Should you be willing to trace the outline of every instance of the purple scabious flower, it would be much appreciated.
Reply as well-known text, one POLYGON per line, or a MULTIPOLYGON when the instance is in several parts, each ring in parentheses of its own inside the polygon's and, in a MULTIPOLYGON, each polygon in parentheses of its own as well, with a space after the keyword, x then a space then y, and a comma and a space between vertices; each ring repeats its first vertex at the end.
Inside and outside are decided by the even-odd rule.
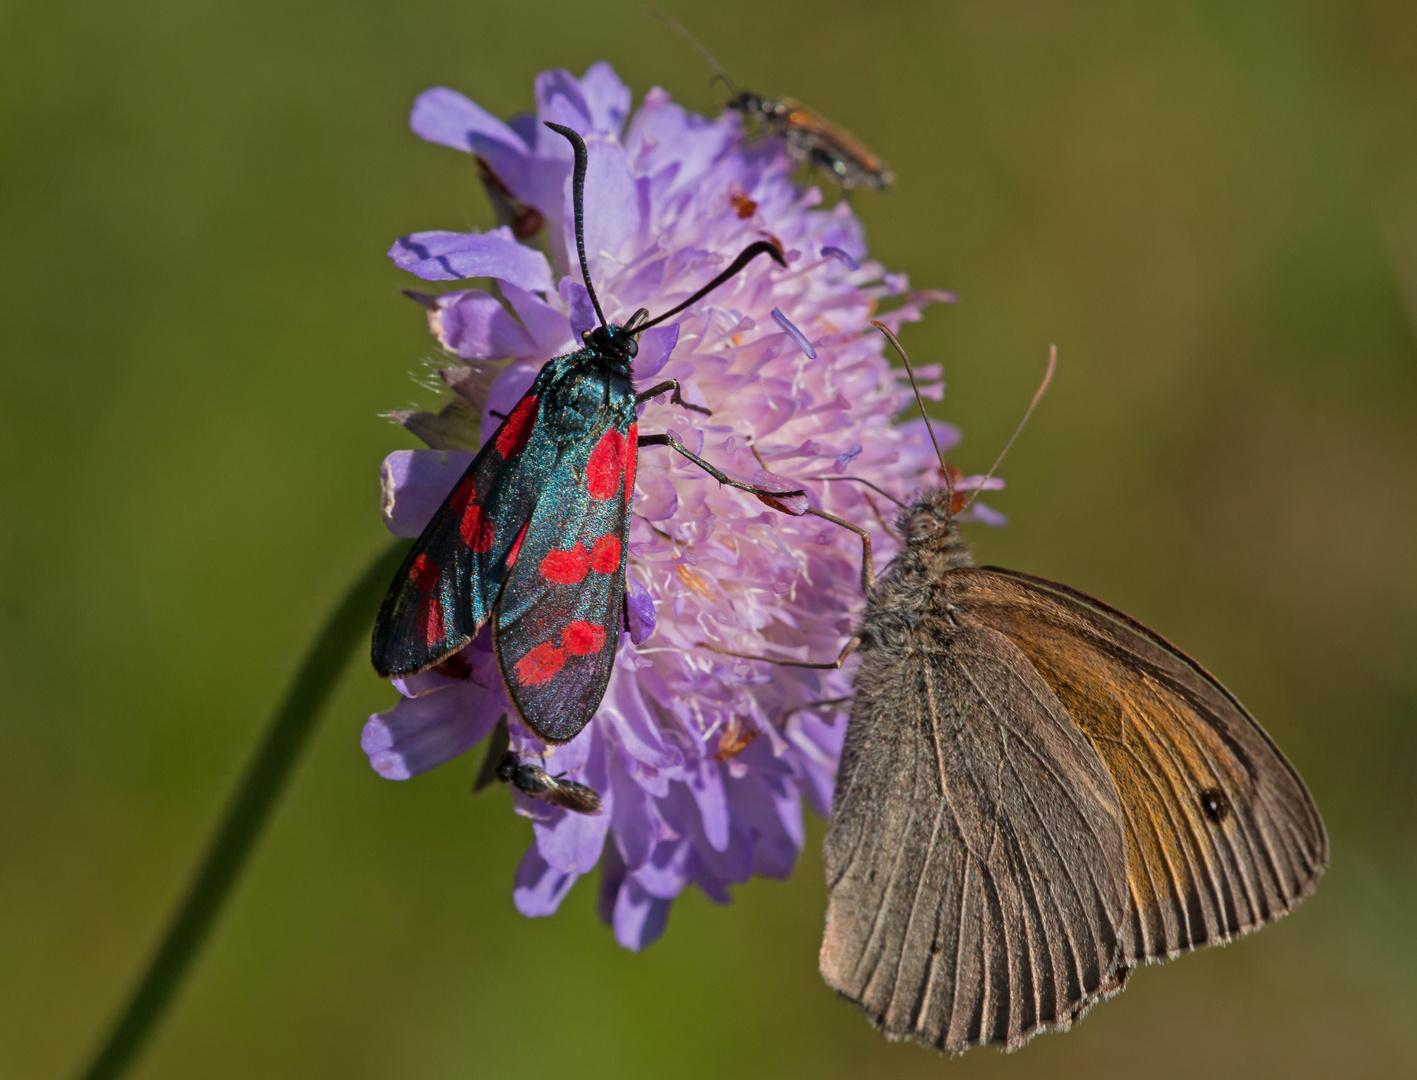
MULTIPOLYGON (((810 505, 867 528, 883 555, 892 549, 883 522, 895 509, 860 484, 826 477, 860 477, 901 498, 939 482, 938 465, 921 423, 892 423, 913 399, 887 361, 872 316, 896 328, 948 293, 909 293, 907 280, 868 258, 861 226, 845 201, 823 210, 819 191, 794 186, 796 163, 776 140, 746 142, 736 113, 708 119, 687 111, 655 88, 632 115, 631 93, 604 62, 577 79, 563 70, 536 79, 537 113, 500 121, 455 91, 439 88, 420 95, 410 120, 417 135, 476 156, 502 226, 487 233, 423 232, 401 238, 389 253, 397 265, 427 280, 491 279, 491 286, 421 296, 432 331, 447 356, 437 373, 453 396, 441 411, 394 414, 431 448, 392 453, 382 467, 383 515, 395 535, 416 536, 545 361, 575 349, 595 318, 579 276, 569 192, 571 148, 540 121, 572 126, 589 145, 585 214, 590 271, 608 319, 622 323, 639 306, 656 313, 681 301, 755 238, 773 239, 789 268, 755 265, 670 324, 644 333, 634 369, 641 386, 676 377, 687 400, 713 410, 707 418, 659 400, 647 403, 639 420, 641 432, 674 431, 693 450, 745 482, 807 489, 810 505)), ((798 659, 835 657, 861 607, 859 538, 815 516, 790 516, 716 482, 674 453, 652 447, 640 453, 628 561, 628 621, 607 693, 594 720, 567 745, 545 746, 513 718, 485 629, 451 665, 393 682, 402 698, 367 722, 362 743, 376 772, 406 780, 470 749, 508 713, 513 747, 602 794, 604 814, 580 816, 513 791, 516 809, 533 821, 534 841, 515 874, 514 903, 527 916, 552 914, 577 878, 601 863, 600 911, 623 946, 640 949, 662 933, 672 900, 690 883, 724 903, 734 882, 790 874, 804 841, 802 802, 827 815, 845 723, 849 676, 734 659, 702 646, 798 659)), ((939 400, 939 368, 916 371, 939 400)), ((944 446, 957 442, 958 432, 943 423, 935 429, 944 446)))

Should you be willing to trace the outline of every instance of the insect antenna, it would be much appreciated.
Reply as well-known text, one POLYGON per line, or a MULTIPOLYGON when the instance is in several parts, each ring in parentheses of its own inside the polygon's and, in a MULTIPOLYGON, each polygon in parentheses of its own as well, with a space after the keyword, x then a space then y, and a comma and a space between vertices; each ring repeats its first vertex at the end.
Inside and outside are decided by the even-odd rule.
POLYGON ((568 140, 572 144, 575 160, 573 178, 573 207, 576 242, 585 285, 601 326, 609 328, 593 286, 588 267, 584 238, 584 213, 583 198, 588 159, 586 146, 581 136, 571 128, 547 121, 545 125, 568 140))
POLYGON ((1057 353, 1056 344, 1050 347, 1049 357, 1044 376, 1023 416, 981 483, 974 491, 965 505, 966 510, 977 497, 996 470, 1030 418, 1032 413, 1049 386, 1056 367, 1057 353))
POLYGON ((903 509, 907 508, 907 503, 882 488, 878 485, 862 477, 835 475, 804 477, 809 480, 822 480, 845 481, 859 483, 870 488, 903 509))
POLYGON ((947 505, 953 506, 953 487, 943 452, 940 447, 926 410, 915 378, 911 361, 895 335, 884 323, 872 319, 872 324, 883 333, 904 362, 911 385, 932 443, 936 451, 942 472, 945 478, 947 505))
POLYGON ((751 244, 740 253, 730 266, 686 300, 663 314, 640 325, 635 332, 640 332, 656 325, 684 310, 740 272, 745 266, 760 254, 768 254, 781 266, 786 267, 786 262, 776 244, 767 240, 759 240, 751 244))
POLYGON ((662 22, 689 44, 706 62, 713 74, 710 85, 721 80, 734 97, 739 96, 739 90, 724 68, 699 40, 681 24, 666 14, 648 6, 644 13, 662 22))

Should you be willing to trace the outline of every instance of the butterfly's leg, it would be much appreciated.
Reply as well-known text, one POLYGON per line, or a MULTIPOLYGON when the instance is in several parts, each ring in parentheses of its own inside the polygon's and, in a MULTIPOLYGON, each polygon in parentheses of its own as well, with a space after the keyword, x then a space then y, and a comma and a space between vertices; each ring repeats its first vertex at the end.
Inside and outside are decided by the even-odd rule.
POLYGON ((789 710, 780 717, 779 726, 785 726, 790 717, 797 713, 821 707, 836 706, 844 705, 851 701, 852 697, 841 697, 822 700, 805 703, 789 710))
POLYGON ((636 394, 636 406, 668 390, 672 390, 671 403, 707 415, 712 415, 712 411, 705 407, 692 404, 683 400, 681 396, 681 387, 678 379, 668 379, 644 391, 636 394))
POLYGON ((809 507, 805 513, 822 518, 857 534, 861 539, 863 549, 862 553, 861 584, 864 593, 868 593, 874 589, 876 581, 873 564, 871 539, 869 533, 863 528, 826 512, 809 507))
POLYGON ((786 497, 805 496, 805 490, 775 491, 756 487, 733 479, 702 458, 687 449, 679 439, 671 433, 639 436, 637 446, 669 446, 707 472, 720 483, 752 494, 772 505, 777 509, 783 509, 776 504, 776 500, 786 497))
POLYGON ((756 654, 752 654, 731 650, 706 642, 697 642, 698 646, 721 654, 749 660, 774 663, 779 665, 813 669, 839 669, 847 658, 860 644, 860 636, 853 636, 843 647, 835 661, 821 662, 802 661, 756 654))

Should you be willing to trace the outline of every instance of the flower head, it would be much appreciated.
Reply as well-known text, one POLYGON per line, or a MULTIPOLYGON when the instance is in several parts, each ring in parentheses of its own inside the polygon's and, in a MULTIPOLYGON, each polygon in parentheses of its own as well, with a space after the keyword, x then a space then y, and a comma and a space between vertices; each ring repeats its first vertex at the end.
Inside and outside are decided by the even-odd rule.
MULTIPOLYGON (((432 89, 417 99, 411 125, 423 138, 475 154, 503 226, 486 233, 424 232, 400 239, 389 253, 397 264, 427 280, 492 279, 492 286, 418 296, 449 362, 437 373, 453 395, 442 412, 396 414, 432 448, 391 454, 383 466, 383 516, 396 535, 417 536, 489 434, 550 357, 572 351, 596 319, 578 272, 569 190, 571 148, 539 123, 550 120, 580 131, 589 147, 584 219, 590 271, 607 318, 622 323, 640 306, 655 314, 684 300, 752 240, 770 238, 786 257, 786 271, 761 261, 677 318, 643 334, 634 366, 638 385, 678 378, 685 400, 712 410, 706 418, 660 399, 647 403, 639 420, 641 432, 669 431, 729 475, 762 486, 808 490, 805 504, 772 506, 724 486, 667 449, 640 452, 628 560, 628 617, 609 688, 594 720, 570 743, 548 747, 513 719, 512 747, 602 795, 603 815, 573 814, 513 790, 518 811, 532 819, 535 839, 515 875, 515 904, 527 915, 551 914, 578 876, 602 864, 600 908, 622 945, 640 949, 663 931, 671 900, 692 882, 717 901, 750 875, 787 876, 803 845, 802 801, 827 814, 844 730, 848 675, 741 660, 708 647, 794 659, 835 658, 861 605, 859 538, 801 509, 807 504, 868 529, 880 553, 892 543, 882 521, 893 510, 851 475, 901 497, 938 480, 938 462, 921 423, 892 423, 913 399, 886 359, 872 316, 895 328, 947 293, 909 293, 907 280, 868 258, 861 226, 845 202, 823 210, 819 191, 793 186, 794 161, 776 141, 746 142, 735 113, 710 120, 684 110, 657 88, 632 115, 630 93, 607 64, 596 64, 579 80, 562 70, 543 73, 536 81, 537 114, 502 122, 452 90, 432 89), (885 316, 875 310, 888 297, 898 302, 885 316), (544 222, 545 253, 532 243, 544 222)), ((394 682, 402 698, 367 723, 362 742, 376 771, 391 779, 406 779, 470 749, 510 710, 486 630, 450 664, 394 682)), ((936 425, 943 445, 958 441, 952 427, 936 425)))

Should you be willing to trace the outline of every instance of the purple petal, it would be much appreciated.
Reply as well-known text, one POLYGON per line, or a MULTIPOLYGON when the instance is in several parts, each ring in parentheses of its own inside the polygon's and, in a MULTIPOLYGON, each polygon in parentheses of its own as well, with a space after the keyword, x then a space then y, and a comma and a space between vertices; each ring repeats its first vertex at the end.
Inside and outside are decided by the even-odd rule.
POLYGON ((672 324, 654 327, 644 332, 639 341, 638 350, 634 365, 636 377, 644 381, 657 374, 667 362, 678 340, 680 329, 678 322, 672 324))
POLYGON ((863 447, 858 443, 846 452, 838 456, 835 460, 835 465, 837 469, 844 469, 857 457, 863 452, 863 447))
POLYGON ((821 252, 822 256, 836 259, 844 264, 852 271, 859 270, 859 265, 856 260, 839 247, 829 245, 822 247, 821 252))
POLYGON ((581 347, 583 335, 597 327, 599 322, 588 291, 580 281, 568 277, 562 279, 559 286, 559 294, 570 310, 569 321, 577 348, 581 347))
POLYGON ((418 537, 471 463, 474 455, 465 452, 428 450, 401 450, 389 454, 381 466, 380 478, 381 494, 381 510, 386 526, 393 535, 403 537, 418 537))
POLYGON ((375 771, 387 779, 404 781, 466 752, 490 731, 502 713, 504 705, 501 695, 470 683, 446 687, 417 698, 402 698, 393 708, 371 716, 363 729, 361 745, 375 771))
POLYGON ((582 736, 588 740, 589 756, 586 767, 574 778, 589 785, 601 795, 605 810, 599 816, 565 812, 549 822, 533 822, 537 848, 548 865, 567 873, 583 873, 593 869, 600 857, 613 812, 613 793, 609 787, 604 758, 604 744, 597 725, 591 724, 582 736))
POLYGON ((410 115, 410 126, 415 133, 426 140, 482 157, 493 171, 515 195, 522 198, 526 187, 526 173, 531 164, 528 144, 510 127, 458 92, 439 86, 424 92, 416 100, 410 115))
POLYGON ((634 674, 617 665, 613 672, 596 721, 609 723, 622 752, 647 769, 662 770, 677 768, 683 761, 683 753, 664 739, 660 725, 650 713, 640 692, 640 682, 634 674))
POLYGON ((651 944, 661 936, 666 926, 670 905, 670 900, 652 897, 631 878, 624 881, 618 892, 612 917, 612 924, 617 942, 623 947, 633 951, 639 951, 651 944))
POLYGON ((647 588, 632 574, 627 574, 627 624, 632 642, 637 646, 643 644, 653 633, 656 623, 656 610, 653 598, 647 588))
POLYGON ((717 762, 710 758, 698 760, 696 768, 686 769, 688 786, 698 807, 705 837, 715 850, 722 851, 727 848, 729 837, 729 813, 721 768, 717 762))
POLYGON ((531 336, 519 321, 512 316, 495 297, 481 290, 466 290, 438 296, 429 312, 430 327, 442 346, 463 358, 481 360, 537 357, 540 352, 531 336))
POLYGON ((817 356, 816 352, 804 334, 782 312, 779 308, 775 307, 771 310, 771 316, 779 326, 798 346, 803 353, 810 359, 816 360, 817 356))
POLYGON ((510 228, 504 226, 487 233, 465 233, 445 231, 420 232, 398 239, 388 253, 397 266, 427 280, 458 280, 476 277, 490 277, 507 281, 521 288, 535 292, 549 292, 552 287, 550 268, 543 253, 518 243, 513 237, 510 228))
MULTIPOLYGON (((805 495, 782 495, 769 500, 763 496, 758 496, 759 500, 791 516, 800 516, 805 514, 809 508, 809 502, 805 495)), ((752 481, 753 486, 771 492, 802 490, 786 478, 762 468, 755 471, 752 481)))
POLYGON ((591 65, 581 79, 580 84, 593 130, 612 133, 618 137, 629 113, 632 97, 630 89, 620 81, 609 62, 599 61, 591 65))
POLYGON ((658 842, 646 862, 634 871, 632 876, 638 885, 652 895, 664 898, 671 898, 678 895, 691 880, 690 865, 693 861, 693 844, 687 838, 658 842))
MULTIPOLYGON (((619 269, 620 257, 627 254, 626 244, 641 231, 640 202, 635 181, 620 146, 598 138, 588 141, 588 175, 595 178, 593 183, 588 181, 584 193, 584 216, 585 240, 592 281, 602 289, 609 276, 619 269)), ((567 261, 576 264, 577 257, 574 252, 574 232, 567 228, 567 261)))
POLYGON ((645 863, 653 849, 659 832, 659 822, 653 808, 653 800, 647 791, 636 782, 621 754, 614 753, 608 767, 614 799, 613 833, 620 856, 629 870, 637 869, 645 863))
POLYGON ((963 477, 954 483, 953 487, 954 491, 1001 490, 1005 488, 1005 481, 999 477, 988 477, 984 474, 974 474, 963 477))
POLYGON ((1006 515, 981 502, 975 502, 970 507, 966 517, 996 527, 1002 527, 1007 525, 1008 519, 1006 515))
POLYGON ((569 351, 578 345, 578 339, 574 345, 566 314, 531 293, 504 282, 501 287, 502 293, 520 321, 535 342, 535 350, 531 357, 544 360, 569 351))
POLYGON ((534 845, 526 851, 515 874, 513 895, 516 908, 526 917, 539 917, 553 915, 579 875, 555 870, 544 861, 534 845))

